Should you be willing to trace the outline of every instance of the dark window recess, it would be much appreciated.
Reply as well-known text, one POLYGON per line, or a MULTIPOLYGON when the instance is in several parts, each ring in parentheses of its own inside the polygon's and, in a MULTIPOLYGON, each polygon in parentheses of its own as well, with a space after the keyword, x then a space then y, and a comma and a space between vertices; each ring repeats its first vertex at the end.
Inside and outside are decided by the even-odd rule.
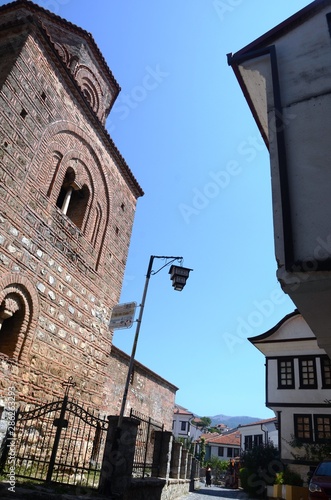
POLYGON ((21 111, 20 115, 24 120, 27 115, 28 114, 26 110, 23 108, 21 111))
POLYGON ((62 187, 61 188, 56 204, 60 209, 62 208, 65 198, 67 190, 62 187))
POLYGON ((25 308, 20 298, 14 294, 13 294, 6 297, 6 298, 0 305, 0 321, 1 325, 0 334, 0 352, 1 352, 11 358, 13 357, 15 352, 20 333, 24 322, 25 312, 25 308), (12 304, 14 301, 15 305, 13 311, 9 311, 5 302, 9 300, 12 304))
POLYGON ((58 196, 56 204, 61 210, 80 230, 82 227, 84 218, 87 208, 90 195, 89 188, 85 185, 80 187, 76 181, 74 170, 70 167, 67 171, 58 196))
POLYGON ((324 356, 320 358, 321 365, 322 379, 322 388, 331 388, 331 362, 329 357, 325 356, 324 356))
POLYGON ((262 446, 263 444, 263 435, 261 434, 257 435, 254 435, 254 446, 262 446))
POLYGON ((246 435, 244 439, 244 448, 245 450, 249 450, 253 448, 253 436, 249 435, 246 435))

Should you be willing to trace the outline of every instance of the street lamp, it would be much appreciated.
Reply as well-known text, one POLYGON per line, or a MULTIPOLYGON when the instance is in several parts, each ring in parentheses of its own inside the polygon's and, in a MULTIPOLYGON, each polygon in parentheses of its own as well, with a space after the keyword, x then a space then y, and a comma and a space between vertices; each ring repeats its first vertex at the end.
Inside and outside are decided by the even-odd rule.
POLYGON ((169 271, 169 274, 171 274, 171 278, 173 285, 174 289, 181 292, 185 285, 190 273, 191 269, 172 265, 169 271))
MULTIPOLYGON (((182 257, 162 256, 151 256, 149 262, 144 289, 141 303, 139 316, 137 320, 137 324, 128 371, 121 407, 117 428, 120 429, 122 425, 130 382, 133 369, 134 360, 143 315, 146 296, 151 275, 155 275, 164 268, 176 261, 182 262, 183 258, 182 257), (152 271, 154 259, 166 259, 167 261, 161 268, 156 271, 152 271)), ((175 290, 180 291, 183 289, 189 276, 191 269, 180 266, 171 265, 169 272, 172 283, 175 290)))

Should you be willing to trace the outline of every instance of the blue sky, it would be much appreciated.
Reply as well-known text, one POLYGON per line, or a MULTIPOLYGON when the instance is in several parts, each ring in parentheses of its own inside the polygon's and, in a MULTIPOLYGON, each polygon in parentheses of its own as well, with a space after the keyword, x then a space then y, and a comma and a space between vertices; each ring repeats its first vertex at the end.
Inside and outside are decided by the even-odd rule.
MULTIPOLYGON (((173 291, 167 269, 151 277, 136 355, 136 359, 178 387, 176 402, 201 416, 228 415, 246 415, 262 418, 272 417, 273 413, 265 407, 265 369, 263 356, 246 338, 264 333, 295 308, 293 303, 281 290, 277 281, 274 251, 269 156, 235 77, 227 62, 227 54, 240 49, 311 2, 303 0, 168 0, 94 0, 37 0, 38 4, 89 31, 93 36, 122 90, 107 122, 107 128, 146 194, 138 201, 121 302, 140 302, 150 255, 184 256, 184 266, 194 269, 183 292, 173 291)), ((115 331, 114 344, 130 355, 135 327, 115 331)), ((153 269, 157 270, 164 262, 157 260, 153 269)))

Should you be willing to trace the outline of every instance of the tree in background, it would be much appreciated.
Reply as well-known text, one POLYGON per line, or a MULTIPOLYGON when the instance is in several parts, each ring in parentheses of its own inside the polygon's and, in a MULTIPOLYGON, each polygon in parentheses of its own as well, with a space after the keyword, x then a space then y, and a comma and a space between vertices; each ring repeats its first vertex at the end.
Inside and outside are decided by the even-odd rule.
POLYGON ((210 417, 201 417, 199 420, 195 421, 194 420, 194 425, 195 425, 203 430, 207 430, 211 425, 211 421, 210 417))
POLYGON ((204 429, 208 427, 210 427, 211 423, 211 418, 209 417, 201 417, 200 419, 201 425, 204 429))
POLYGON ((206 452, 206 447, 205 440, 206 439, 202 438, 200 439, 199 456, 198 458, 202 466, 204 465, 206 452))
POLYGON ((222 460, 215 456, 212 456, 208 461, 212 469, 213 476, 213 480, 214 484, 219 484, 224 480, 224 476, 227 470, 228 466, 228 461, 226 460, 222 460))

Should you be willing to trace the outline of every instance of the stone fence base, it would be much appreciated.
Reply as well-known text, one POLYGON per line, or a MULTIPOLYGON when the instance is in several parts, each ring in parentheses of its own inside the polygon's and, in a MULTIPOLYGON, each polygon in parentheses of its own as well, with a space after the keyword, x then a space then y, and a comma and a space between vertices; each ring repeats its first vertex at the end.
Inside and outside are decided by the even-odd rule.
POLYGON ((195 479, 199 474, 200 464, 198 460, 184 448, 182 443, 174 442, 172 433, 168 431, 154 431, 154 446, 151 470, 155 473, 155 477, 146 477, 142 479, 132 477, 133 465, 137 432, 139 420, 123 417, 121 429, 116 426, 118 418, 110 416, 106 443, 100 478, 99 493, 112 499, 123 500, 173 500, 189 493, 199 486, 199 478, 195 479))
MULTIPOLYGON (((122 500, 173 500, 189 493, 191 484, 191 481, 186 479, 168 479, 168 480, 160 478, 146 478, 142 479, 132 479, 130 487, 125 493, 122 500)), ((195 487, 199 487, 199 480, 197 477, 195 487)))

